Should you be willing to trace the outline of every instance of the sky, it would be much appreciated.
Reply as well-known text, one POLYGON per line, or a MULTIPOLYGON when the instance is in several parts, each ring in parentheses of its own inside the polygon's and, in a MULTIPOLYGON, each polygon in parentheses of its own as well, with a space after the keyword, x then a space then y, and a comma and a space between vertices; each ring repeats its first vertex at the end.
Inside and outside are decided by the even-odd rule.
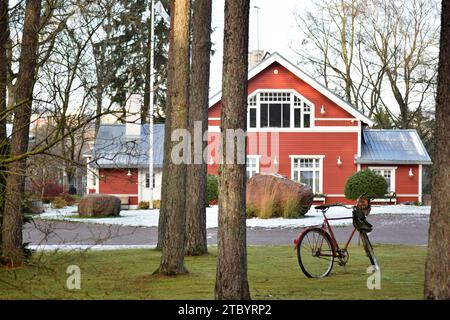
MULTIPOLYGON (((297 25, 294 13, 299 12, 307 6, 310 0, 250 0, 250 7, 249 38, 249 51, 257 50, 258 28, 257 10, 255 6, 259 7, 259 49, 272 53, 276 51, 295 64, 297 60, 295 52, 290 48, 302 40, 302 34, 297 25)), ((222 69, 223 45, 224 5, 224 0, 213 0, 212 27, 213 31, 212 36, 213 47, 216 52, 211 58, 210 95, 217 93, 221 89, 222 69)))

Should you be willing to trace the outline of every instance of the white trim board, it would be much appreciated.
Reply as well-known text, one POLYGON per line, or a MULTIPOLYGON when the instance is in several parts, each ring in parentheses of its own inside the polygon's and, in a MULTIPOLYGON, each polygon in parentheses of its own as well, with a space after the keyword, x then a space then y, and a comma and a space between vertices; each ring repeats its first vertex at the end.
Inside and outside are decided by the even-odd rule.
MULTIPOLYGON (((315 133, 319 132, 328 133, 358 133, 358 127, 354 127, 350 126, 349 127, 333 126, 316 126, 312 128, 248 128, 246 132, 253 132, 251 133, 258 132, 296 132, 309 133, 307 132, 315 133)), ((220 132, 220 126, 211 126, 211 124, 208 128, 208 132, 220 132)))
MULTIPOLYGON (((250 70, 249 70, 247 79, 250 80, 275 62, 279 63, 282 66, 312 87, 356 118, 366 123, 370 126, 374 126, 374 121, 373 121, 358 111, 347 102, 340 98, 310 76, 305 73, 286 59, 276 52, 274 53, 250 70)), ((220 91, 212 96, 209 101, 209 107, 211 107, 222 99, 222 91, 220 91)))

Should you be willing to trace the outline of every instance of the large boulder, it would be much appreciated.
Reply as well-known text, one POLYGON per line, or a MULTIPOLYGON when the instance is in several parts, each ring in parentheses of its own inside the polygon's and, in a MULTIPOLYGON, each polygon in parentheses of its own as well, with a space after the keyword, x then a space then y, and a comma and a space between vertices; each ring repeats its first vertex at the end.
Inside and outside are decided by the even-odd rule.
POLYGON ((121 200, 115 196, 99 194, 91 194, 83 197, 80 201, 78 205, 78 213, 80 217, 98 217, 115 216, 119 216, 121 208, 121 200))
POLYGON ((246 197, 247 205, 251 204, 261 211, 267 205, 268 201, 280 211, 278 216, 291 217, 297 217, 302 216, 308 212, 313 202, 314 194, 309 186, 294 181, 280 175, 266 174, 257 174, 250 178, 247 183, 247 190, 246 197), (292 214, 292 208, 295 207, 294 214, 292 214), (291 212, 286 216, 285 212, 291 212))

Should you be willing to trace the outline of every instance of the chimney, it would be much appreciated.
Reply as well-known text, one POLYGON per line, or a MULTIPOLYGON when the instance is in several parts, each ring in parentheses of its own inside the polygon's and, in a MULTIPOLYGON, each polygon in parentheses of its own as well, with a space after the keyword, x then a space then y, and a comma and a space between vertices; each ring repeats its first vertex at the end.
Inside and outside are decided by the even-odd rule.
POLYGON ((265 51, 261 50, 253 50, 248 53, 248 68, 251 69, 258 64, 263 60, 264 60, 265 55, 265 51))
POLYGON ((141 123, 140 119, 141 117, 140 113, 141 105, 141 96, 138 94, 131 94, 127 101, 126 106, 126 137, 133 138, 140 137, 141 131, 141 123))

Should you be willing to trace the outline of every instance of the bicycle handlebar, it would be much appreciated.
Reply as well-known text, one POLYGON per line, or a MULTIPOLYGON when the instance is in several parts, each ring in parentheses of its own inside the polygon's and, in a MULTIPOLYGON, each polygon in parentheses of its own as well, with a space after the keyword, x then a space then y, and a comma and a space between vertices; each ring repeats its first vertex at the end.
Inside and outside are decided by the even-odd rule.
POLYGON ((327 205, 323 205, 315 206, 316 211, 317 210, 322 210, 322 211, 326 210, 331 207, 343 207, 347 209, 353 209, 353 207, 346 206, 345 204, 340 203, 336 203, 334 204, 327 205))

